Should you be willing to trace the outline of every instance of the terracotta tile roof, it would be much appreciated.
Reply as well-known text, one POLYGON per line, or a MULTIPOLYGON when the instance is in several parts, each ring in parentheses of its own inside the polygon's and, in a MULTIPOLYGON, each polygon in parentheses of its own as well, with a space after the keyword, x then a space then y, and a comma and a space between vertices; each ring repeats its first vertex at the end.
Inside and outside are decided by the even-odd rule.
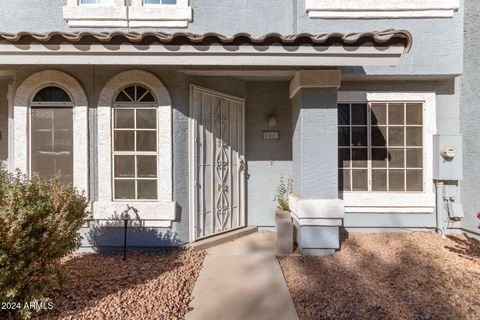
POLYGON ((253 36, 247 33, 238 33, 232 36, 227 36, 213 32, 202 34, 196 34, 180 32, 171 34, 156 32, 145 32, 141 33, 137 32, 58 32, 38 33, 30 32, 6 33, 0 32, 0 41, 4 40, 11 43, 27 43, 31 41, 35 41, 43 43, 58 42, 85 43, 95 42, 104 43, 119 43, 127 41, 131 43, 150 43, 159 42, 163 44, 171 44, 176 45, 189 44, 198 45, 203 44, 207 45, 216 43, 226 45, 237 45, 247 43, 255 45, 267 45, 279 43, 288 46, 307 44, 316 45, 326 45, 339 44, 349 46, 356 46, 370 42, 376 45, 403 44, 407 53, 411 48, 413 39, 411 34, 405 30, 394 30, 392 29, 379 32, 347 33, 337 33, 339 32, 317 34, 303 33, 288 35, 282 35, 278 33, 270 33, 263 36, 253 36))

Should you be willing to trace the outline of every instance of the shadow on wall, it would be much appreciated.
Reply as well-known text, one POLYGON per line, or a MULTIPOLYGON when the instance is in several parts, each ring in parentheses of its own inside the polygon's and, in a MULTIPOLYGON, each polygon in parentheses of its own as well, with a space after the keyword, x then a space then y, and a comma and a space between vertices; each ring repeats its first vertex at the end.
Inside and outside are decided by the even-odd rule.
MULTIPOLYGON (((145 227, 145 222, 141 220, 129 220, 127 230, 127 246, 128 250, 148 251, 157 251, 180 246, 182 243, 177 234, 166 228, 145 227)), ((118 217, 113 217, 112 220, 107 220, 95 221, 90 223, 90 229, 86 235, 86 239, 89 245, 93 247, 96 252, 103 253, 113 252, 123 250, 125 229, 123 220, 118 219, 118 217)))

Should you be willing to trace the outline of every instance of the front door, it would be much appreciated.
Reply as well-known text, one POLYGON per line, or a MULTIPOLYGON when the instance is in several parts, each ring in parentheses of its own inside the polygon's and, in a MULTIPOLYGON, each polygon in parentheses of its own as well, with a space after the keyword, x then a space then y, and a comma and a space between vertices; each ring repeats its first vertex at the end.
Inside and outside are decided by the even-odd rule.
POLYGON ((192 86, 190 98, 190 194, 192 218, 192 239, 196 240, 245 226, 244 181, 245 172, 244 151, 244 100, 196 86, 192 86))

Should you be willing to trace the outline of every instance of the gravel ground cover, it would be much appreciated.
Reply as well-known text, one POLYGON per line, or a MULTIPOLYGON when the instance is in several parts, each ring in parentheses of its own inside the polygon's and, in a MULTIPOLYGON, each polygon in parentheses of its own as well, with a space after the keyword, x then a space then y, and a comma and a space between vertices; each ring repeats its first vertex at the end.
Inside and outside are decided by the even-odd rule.
POLYGON ((40 319, 168 319, 183 319, 188 310, 188 305, 192 291, 202 265, 205 251, 183 251, 166 253, 129 253, 124 263, 121 255, 103 254, 83 254, 70 257, 64 262, 67 280, 62 288, 55 288, 52 297, 55 306, 53 310, 41 315, 40 319))
POLYGON ((445 239, 431 233, 369 234, 349 234, 339 250, 334 256, 322 257, 279 257, 279 261, 298 312, 300 319, 466 319, 480 319, 480 241, 463 236, 451 236, 445 239))

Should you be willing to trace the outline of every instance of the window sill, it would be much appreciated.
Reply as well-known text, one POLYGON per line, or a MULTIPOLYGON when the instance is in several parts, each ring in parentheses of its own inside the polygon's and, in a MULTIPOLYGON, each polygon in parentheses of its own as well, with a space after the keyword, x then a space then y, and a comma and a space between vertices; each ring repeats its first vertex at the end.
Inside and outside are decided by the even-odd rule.
POLYGON ((192 20, 193 15, 191 6, 166 5, 144 6, 75 6, 67 5, 63 7, 63 17, 68 23, 69 27, 153 27, 176 28, 186 28, 192 20))
POLYGON ((376 0, 366 0, 362 1, 354 0, 337 1, 325 0, 306 0, 306 12, 310 18, 331 19, 380 19, 403 18, 452 18, 460 6, 459 0, 427 0, 423 1, 413 0, 390 0, 386 1, 376 0))
POLYGON ((93 219, 98 220, 116 220, 126 209, 128 205, 138 210, 138 218, 143 221, 157 221, 155 226, 161 226, 157 224, 164 224, 166 228, 176 217, 176 202, 170 202, 146 201, 141 202, 135 201, 127 202, 129 201, 97 201, 93 203, 93 219))
POLYGON ((345 212, 348 213, 430 213, 434 212, 435 204, 435 195, 433 191, 421 193, 415 192, 409 193, 377 192, 347 192, 343 193, 343 198, 345 202, 345 212))
POLYGON ((69 27, 127 27, 128 23, 127 19, 128 15, 126 6, 63 6, 63 14, 64 20, 68 21, 69 27))
POLYGON ((185 28, 192 19, 192 8, 188 6, 187 7, 183 7, 171 5, 154 5, 156 6, 136 7, 129 7, 129 27, 180 27, 185 28))

